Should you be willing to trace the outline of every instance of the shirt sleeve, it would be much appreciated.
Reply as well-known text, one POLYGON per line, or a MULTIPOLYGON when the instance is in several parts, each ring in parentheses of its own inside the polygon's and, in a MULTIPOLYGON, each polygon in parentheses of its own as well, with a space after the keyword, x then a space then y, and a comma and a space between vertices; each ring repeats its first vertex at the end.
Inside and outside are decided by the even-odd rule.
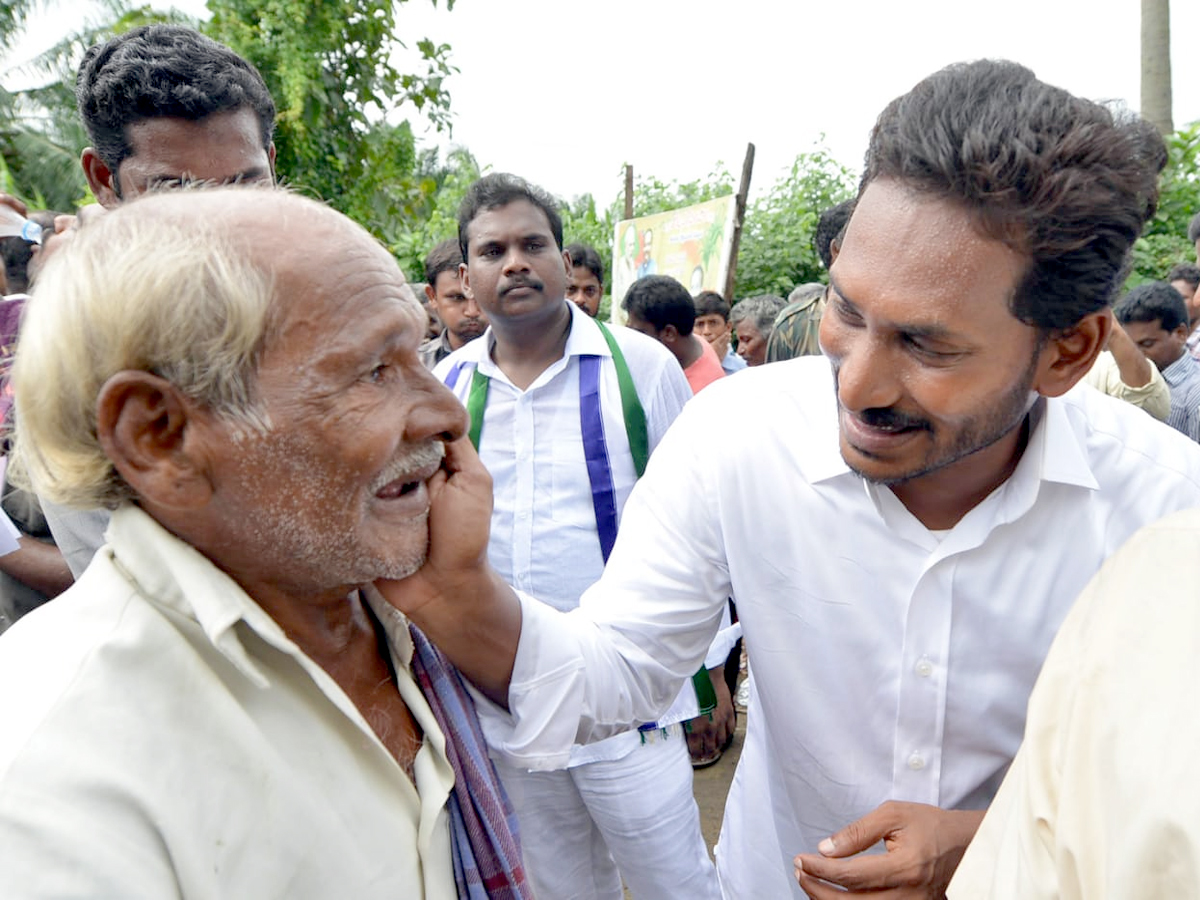
POLYGON ((717 471, 709 457, 699 466, 694 448, 713 440, 713 412, 694 411, 691 404, 663 440, 626 505, 614 550, 600 580, 584 593, 579 609, 563 614, 523 596, 523 622, 508 699, 510 713, 481 701, 479 714, 492 749, 516 765, 534 770, 565 767, 572 744, 594 741, 657 719, 704 661, 731 592, 718 514, 717 471))
POLYGON ((1151 365, 1151 380, 1146 384, 1135 388, 1121 381, 1118 368, 1115 360, 1109 351, 1104 351, 1097 358, 1084 380, 1093 387, 1102 392, 1140 408, 1160 421, 1166 421, 1170 411, 1170 389, 1157 366, 1151 365))
POLYGON ((664 347, 662 354, 657 354, 650 379, 641 378, 635 373, 638 393, 646 413, 648 437, 652 453, 693 394, 682 369, 675 358, 664 347))

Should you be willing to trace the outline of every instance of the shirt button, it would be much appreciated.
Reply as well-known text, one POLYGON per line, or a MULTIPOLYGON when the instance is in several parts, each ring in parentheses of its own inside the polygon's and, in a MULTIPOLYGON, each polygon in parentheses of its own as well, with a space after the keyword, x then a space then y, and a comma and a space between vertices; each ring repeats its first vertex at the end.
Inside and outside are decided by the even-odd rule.
POLYGON ((933 663, 926 657, 921 657, 914 666, 914 670, 917 675, 923 678, 929 677, 933 672, 933 663))
POLYGON ((914 771, 921 771, 925 766, 925 761, 921 754, 915 752, 908 758, 908 767, 914 771))

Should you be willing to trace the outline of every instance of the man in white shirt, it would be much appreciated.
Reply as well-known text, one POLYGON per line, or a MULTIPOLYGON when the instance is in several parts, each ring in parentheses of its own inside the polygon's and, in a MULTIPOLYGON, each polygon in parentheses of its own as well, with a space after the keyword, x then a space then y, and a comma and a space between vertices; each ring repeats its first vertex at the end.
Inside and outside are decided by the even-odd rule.
MULTIPOLYGON (((692 393, 675 357, 655 341, 624 327, 610 331, 564 297, 573 261, 562 247, 562 225, 554 201, 539 189, 512 175, 492 174, 470 187, 458 215, 464 290, 486 314, 491 325, 482 338, 453 353, 434 370, 465 403, 472 417, 472 439, 495 483, 488 558, 507 582, 561 611, 575 608, 583 591, 600 577, 626 500, 640 473, 639 452, 649 456, 692 393), (641 438, 629 414, 630 403, 639 404, 641 438)), ((689 683, 675 708, 655 718, 660 728, 626 732, 574 751, 558 771, 534 772, 501 759, 496 764, 517 812, 529 875, 539 897, 621 899, 623 878, 635 897, 719 898, 716 876, 700 830, 688 752, 679 722, 697 714, 696 693, 689 683)))
POLYGON ((218 188, 139 199, 87 226, 47 264, 24 320, 13 378, 20 415, 12 461, 44 496, 74 507, 115 506, 107 542, 75 585, 0 636, 0 861, 5 897, 433 897, 531 897, 507 810, 466 691, 424 637, 370 587, 377 578, 400 578, 420 567, 431 542, 428 513, 467 422, 460 406, 420 363, 417 352, 425 321, 391 255, 360 227, 320 204, 274 190, 218 188))
MULTIPOLYGON (((620 538, 601 580, 566 617, 504 591, 473 555, 470 531, 459 530, 454 591, 439 582, 445 561, 412 577, 403 604, 486 694, 509 709, 484 716, 492 746, 528 766, 553 765, 573 740, 589 740, 655 716, 705 651, 726 596, 735 595, 754 677, 746 743, 729 797, 717 858, 725 897, 740 900, 794 896, 833 900, 848 892, 899 898, 940 896, 1017 748, 1028 695, 1052 637, 1078 591, 1133 530, 1176 509, 1200 505, 1200 447, 1130 406, 1077 386, 1104 345, 1130 248, 1153 210, 1165 149, 1153 127, 1044 84, 1016 64, 984 60, 936 72, 886 108, 874 129, 859 198, 831 274, 830 299, 820 330, 825 356, 773 364, 712 386, 690 403, 667 435, 626 508, 620 538), (887 853, 863 853, 882 841, 887 853)), ((456 518, 455 506, 434 504, 436 517, 456 518)))

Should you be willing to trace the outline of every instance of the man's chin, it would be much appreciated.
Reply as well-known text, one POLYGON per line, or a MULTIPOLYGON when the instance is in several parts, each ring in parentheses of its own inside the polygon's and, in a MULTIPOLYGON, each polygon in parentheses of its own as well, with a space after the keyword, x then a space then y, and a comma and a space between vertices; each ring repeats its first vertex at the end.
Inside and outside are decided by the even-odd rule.
POLYGON ((853 473, 869 483, 887 486, 900 484, 927 473, 929 469, 921 466, 907 467, 891 463, 866 451, 861 450, 846 442, 844 437, 841 442, 840 451, 843 460, 853 473))
POLYGON ((382 560, 379 574, 372 580, 377 581, 400 581, 416 573, 426 563, 427 553, 423 552, 418 555, 407 556, 395 559, 382 560))

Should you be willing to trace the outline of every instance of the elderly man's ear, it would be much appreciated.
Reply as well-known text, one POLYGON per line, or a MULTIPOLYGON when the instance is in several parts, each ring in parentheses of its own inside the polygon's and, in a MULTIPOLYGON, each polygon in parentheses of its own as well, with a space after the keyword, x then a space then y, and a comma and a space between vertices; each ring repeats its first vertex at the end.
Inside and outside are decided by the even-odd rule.
POLYGON ((142 501, 162 507, 176 509, 196 509, 208 503, 213 491, 207 463, 205 418, 195 404, 182 395, 171 383, 149 372, 124 370, 111 377, 102 388, 97 403, 97 429, 101 446, 118 471, 142 501))

